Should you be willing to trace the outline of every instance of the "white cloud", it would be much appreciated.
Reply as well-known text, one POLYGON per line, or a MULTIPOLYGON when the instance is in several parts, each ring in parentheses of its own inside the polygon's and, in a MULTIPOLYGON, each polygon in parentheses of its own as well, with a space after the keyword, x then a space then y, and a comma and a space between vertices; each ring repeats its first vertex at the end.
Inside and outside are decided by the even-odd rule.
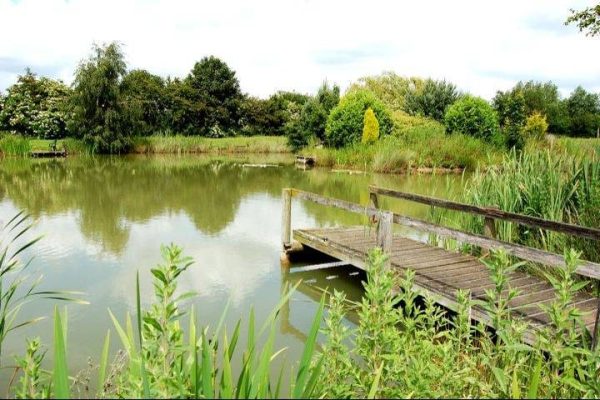
POLYGON ((597 67, 600 60, 600 39, 586 37, 575 28, 562 25, 570 9, 586 7, 590 2, 560 0, 549 2, 544 0, 491 2, 473 1, 335 1, 229 0, 214 2, 183 0, 160 1, 0 0, 0 90, 13 83, 20 66, 30 65, 39 72, 71 82, 74 69, 81 58, 88 54, 91 43, 117 40, 124 43, 130 68, 144 68, 162 75, 184 76, 201 57, 211 54, 221 57, 237 71, 243 90, 255 95, 266 96, 278 89, 292 89, 312 93, 324 78, 339 83, 344 87, 361 76, 391 70, 404 75, 431 76, 451 80, 463 89, 488 98, 498 89, 508 88, 521 79, 554 80, 565 94, 580 82, 595 91, 600 90, 600 74, 597 67))

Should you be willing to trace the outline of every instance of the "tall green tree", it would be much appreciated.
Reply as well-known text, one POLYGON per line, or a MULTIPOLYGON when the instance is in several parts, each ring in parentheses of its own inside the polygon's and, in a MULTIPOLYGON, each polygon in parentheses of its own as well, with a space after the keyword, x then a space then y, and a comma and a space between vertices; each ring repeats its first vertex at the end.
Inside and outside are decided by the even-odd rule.
POLYGON ((8 88, 6 97, 0 99, 0 129, 31 137, 54 139, 66 136, 66 125, 69 118, 67 103, 70 92, 69 88, 61 82, 44 77, 40 78, 28 69, 25 73, 17 78, 17 82, 8 88))
POLYGON ((516 89, 503 92, 499 90, 493 100, 492 104, 498 116, 499 123, 503 136, 506 145, 510 148, 514 147, 521 148, 524 144, 522 132, 527 116, 526 111, 525 98, 522 90, 516 89))
POLYGON ((139 116, 136 107, 123 101, 121 82, 126 73, 126 65, 121 47, 118 43, 113 42, 104 46, 94 45, 90 57, 81 62, 77 68, 72 99, 73 109, 73 124, 71 128, 77 136, 81 137, 94 151, 102 153, 119 153, 127 150, 133 144, 131 139, 134 123, 139 116))
POLYGON ((588 92, 579 85, 571 94, 567 101, 567 108, 571 119, 570 133, 575 136, 588 137, 596 136, 598 128, 600 128, 600 95, 588 92))
POLYGON ((329 113, 339 103, 340 95, 340 88, 336 84, 330 87, 328 83, 324 82, 319 89, 315 97, 310 98, 304 105, 298 119, 292 120, 287 126, 288 143, 293 150, 297 150, 307 145, 311 138, 316 138, 320 141, 325 141, 325 130, 329 113))
POLYGON ((166 114, 167 108, 166 88, 164 81, 160 76, 154 75, 145 70, 133 70, 126 74, 121 83, 121 90, 124 102, 131 108, 136 110, 136 114, 140 118, 136 121, 136 133, 140 135, 149 135, 168 127, 168 122, 166 114))
POLYGON ((185 82, 189 87, 191 96, 188 100, 197 102, 195 124, 199 134, 208 135, 213 134, 218 131, 224 132, 239 129, 242 115, 242 108, 243 97, 236 74, 225 62, 214 56, 204 58, 195 64, 190 74, 186 77, 185 82))
POLYGON ((360 78, 357 83, 351 85, 347 92, 349 93, 355 90, 368 89, 386 105, 389 110, 394 111, 402 111, 407 112, 406 105, 406 98, 410 93, 419 92, 423 89, 424 80, 418 77, 406 77, 398 75, 394 72, 388 71, 376 76, 368 76, 360 78))
POLYGON ((544 82, 527 81, 529 82, 518 82, 513 91, 520 91, 523 95, 525 103, 525 112, 526 116, 531 116, 537 112, 546 116, 549 126, 550 132, 558 134, 568 134, 568 131, 570 123, 566 105, 562 100, 557 86, 552 81, 544 82))
POLYGON ((427 79, 420 90, 416 90, 410 91, 406 94, 405 105, 406 110, 409 114, 422 116, 432 118, 438 121, 443 121, 445 113, 449 106, 453 104, 460 97, 455 85, 444 80, 439 80, 427 79))

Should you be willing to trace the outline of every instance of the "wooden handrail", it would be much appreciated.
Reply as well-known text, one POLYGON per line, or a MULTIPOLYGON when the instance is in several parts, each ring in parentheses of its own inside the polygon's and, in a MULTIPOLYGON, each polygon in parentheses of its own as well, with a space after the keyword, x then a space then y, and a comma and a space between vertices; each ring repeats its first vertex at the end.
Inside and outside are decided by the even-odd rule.
POLYGON ((592 228, 568 223, 545 220, 545 219, 505 211, 489 207, 484 207, 467 204, 410 193, 404 192, 373 186, 369 186, 369 192, 377 194, 402 199, 419 203, 478 215, 499 220, 509 221, 535 228, 545 229, 591 239, 600 240, 600 229, 592 228))
MULTIPOLYGON (((410 227, 423 232, 432 233, 445 237, 449 237, 461 242, 466 243, 490 250, 503 248, 510 254, 522 259, 554 267, 565 267, 564 258, 557 254, 516 244, 506 242, 491 238, 437 225, 423 220, 393 213, 393 222, 401 225, 410 227)), ((296 189, 288 189, 291 196, 323 205, 337 208, 371 217, 380 217, 387 212, 374 207, 366 206, 346 201, 323 196, 317 194, 296 189)), ((588 261, 582 260, 576 272, 580 275, 595 279, 600 279, 600 264, 588 261)))

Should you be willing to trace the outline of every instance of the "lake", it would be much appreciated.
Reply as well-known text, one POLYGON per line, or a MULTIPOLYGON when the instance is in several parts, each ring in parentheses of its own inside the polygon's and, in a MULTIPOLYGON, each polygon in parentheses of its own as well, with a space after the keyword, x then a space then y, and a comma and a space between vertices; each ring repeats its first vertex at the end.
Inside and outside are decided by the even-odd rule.
MULTIPOLYGON (((178 280, 181 291, 194 290, 198 295, 184 306, 194 305, 199 323, 215 327, 226 303, 230 304, 226 320, 230 333, 238 318, 246 319, 252 306, 261 322, 277 303, 286 282, 295 281, 299 275, 287 274, 280 264, 281 243, 281 190, 287 186, 368 205, 368 185, 373 184, 401 190, 443 197, 461 189, 461 176, 351 174, 320 169, 304 170, 295 169, 291 156, 259 156, 250 157, 177 156, 74 157, 52 160, 0 159, 0 224, 4 224, 21 209, 27 211, 36 222, 29 238, 43 234, 43 239, 25 256, 34 257, 28 272, 43 274, 42 289, 81 291, 88 305, 68 304, 68 345, 70 368, 75 371, 85 368, 90 357, 97 362, 106 332, 112 325, 107 309, 123 320, 126 312, 135 313, 135 275, 140 271, 143 306, 151 303, 153 292, 149 270, 160 261, 160 245, 174 243, 183 247, 185 254, 194 258, 195 264, 178 280)), ((276 348, 287 347, 286 355, 289 360, 298 359, 322 289, 344 290, 351 299, 360 300, 364 275, 346 276, 331 280, 332 271, 302 272, 303 282, 293 295, 281 318, 276 348)), ((367 223, 362 216, 295 200, 292 206, 292 228, 301 228, 367 223)), ((52 342, 51 318, 11 334, 3 345, 2 366, 13 365, 15 354, 23 354, 26 337, 39 336, 47 346, 52 342)), ((51 316, 55 303, 63 307, 65 303, 46 300, 27 304, 20 315, 20 320, 41 315, 51 316)), ((387 200, 381 206, 426 219, 429 208, 411 203, 387 200)), ((2 373, 2 395, 12 372, 5 369, 2 373)), ((120 347, 113 331, 113 351, 120 347)))

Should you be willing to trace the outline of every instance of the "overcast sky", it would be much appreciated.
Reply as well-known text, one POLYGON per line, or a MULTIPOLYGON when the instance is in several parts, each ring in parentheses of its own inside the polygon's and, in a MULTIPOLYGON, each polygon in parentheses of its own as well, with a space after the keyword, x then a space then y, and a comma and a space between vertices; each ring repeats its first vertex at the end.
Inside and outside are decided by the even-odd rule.
POLYGON ((519 80, 553 80, 565 95, 579 83, 589 90, 600 91, 600 38, 588 38, 574 27, 563 24, 571 8, 581 9, 596 1, 533 0, 473 1, 420 1, 238 0, 199 1, 173 0, 128 1, 124 0, 0 0, 0 90, 5 90, 28 65, 35 72, 71 83, 76 64, 89 53, 91 44, 116 40, 123 43, 129 68, 144 68, 159 75, 185 76, 196 61, 207 55, 216 55, 225 61, 236 71, 244 92, 264 97, 277 90, 313 92, 325 78, 344 87, 358 78, 390 70, 402 75, 429 76, 452 81, 461 89, 490 99, 498 89, 507 89, 519 80))

